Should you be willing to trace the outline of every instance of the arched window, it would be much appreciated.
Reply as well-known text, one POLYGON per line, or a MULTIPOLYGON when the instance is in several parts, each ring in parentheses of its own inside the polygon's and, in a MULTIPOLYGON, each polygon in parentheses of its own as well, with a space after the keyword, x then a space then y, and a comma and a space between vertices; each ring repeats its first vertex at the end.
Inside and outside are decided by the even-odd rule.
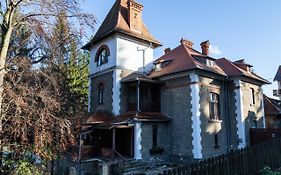
POLYGON ((98 87, 98 102, 99 104, 103 104, 104 90, 104 84, 102 83, 100 83, 98 87))
POLYGON ((98 49, 95 61, 96 61, 98 66, 105 64, 108 62, 108 58, 110 54, 110 52, 108 46, 104 45, 102 46, 98 49))

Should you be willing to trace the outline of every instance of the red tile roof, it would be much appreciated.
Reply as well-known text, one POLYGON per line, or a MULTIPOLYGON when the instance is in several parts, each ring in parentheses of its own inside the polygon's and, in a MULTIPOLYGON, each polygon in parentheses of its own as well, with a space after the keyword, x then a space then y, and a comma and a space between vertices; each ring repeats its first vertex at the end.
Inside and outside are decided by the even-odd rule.
POLYGON ((163 76, 184 71, 193 70, 197 69, 206 71, 210 72, 224 76, 245 76, 256 80, 269 85, 269 82, 261 77, 250 71, 247 71, 239 67, 241 65, 245 66, 252 67, 251 65, 244 63, 244 60, 240 60, 236 62, 233 62, 225 58, 217 59, 204 55, 200 52, 194 49, 189 45, 185 44, 185 42, 181 42, 181 45, 170 51, 165 54, 161 57, 155 61, 155 64, 160 63, 165 61, 169 62, 163 67, 159 70, 154 70, 150 73, 149 77, 154 78, 163 76), (205 59, 208 59, 215 62, 212 66, 208 66, 205 59))
POLYGON ((280 65, 276 75, 274 79, 274 81, 281 81, 281 65, 280 65))
POLYGON ((181 45, 174 49, 170 51, 155 61, 157 64, 157 62, 170 61, 170 63, 159 70, 155 70, 151 72, 152 73, 148 76, 154 78, 154 77, 158 77, 188 70, 199 69, 200 69, 212 72, 223 75, 225 75, 221 68, 216 65, 215 64, 212 68, 196 60, 195 57, 200 57, 204 59, 207 58, 213 60, 213 58, 210 58, 205 55, 203 55, 199 52, 191 48, 184 44, 181 44, 181 45))
POLYGON ((264 83, 266 84, 270 84, 270 82, 254 73, 249 71, 247 71, 238 67, 235 62, 231 62, 231 61, 225 58, 221 58, 221 59, 216 60, 216 62, 225 72, 228 76, 245 76, 249 78, 251 78, 264 83))
POLYGON ((108 36, 115 33, 120 33, 128 35, 146 41, 150 42, 156 47, 160 46, 162 44, 157 40, 156 40, 148 30, 144 23, 142 22, 143 28, 142 26, 142 31, 138 32, 130 29, 129 24, 128 13, 128 9, 127 2, 130 0, 116 0, 115 4, 113 6, 109 12, 92 40, 82 48, 87 49, 89 49, 94 44, 98 42, 108 36))
POLYGON ((155 121, 162 122, 166 122, 171 120, 172 119, 168 117, 161 113, 149 112, 142 112, 132 111, 121 115, 115 116, 113 116, 106 112, 98 112, 90 116, 86 123, 83 125, 88 126, 89 126, 93 125, 97 127, 107 128, 111 128, 115 126, 115 125, 126 124, 133 121, 134 120, 146 122, 146 121, 150 122, 155 121))
POLYGON ((273 115, 281 114, 281 101, 270 98, 265 95, 264 96, 264 102, 265 114, 275 114, 273 115))

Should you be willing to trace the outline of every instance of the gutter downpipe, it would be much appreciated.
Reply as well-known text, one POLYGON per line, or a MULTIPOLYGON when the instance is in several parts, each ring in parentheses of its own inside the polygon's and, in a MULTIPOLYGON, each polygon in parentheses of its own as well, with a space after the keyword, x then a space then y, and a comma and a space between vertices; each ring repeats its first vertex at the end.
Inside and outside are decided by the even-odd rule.
POLYGON ((141 80, 137 79, 138 80, 137 89, 137 111, 140 112, 141 112, 140 105, 140 81, 141 80))
POLYGON ((78 161, 78 174, 81 175, 81 152, 82 144, 81 139, 82 141, 82 136, 83 136, 92 132, 94 131, 92 130, 87 132, 82 132, 79 137, 79 146, 78 161))

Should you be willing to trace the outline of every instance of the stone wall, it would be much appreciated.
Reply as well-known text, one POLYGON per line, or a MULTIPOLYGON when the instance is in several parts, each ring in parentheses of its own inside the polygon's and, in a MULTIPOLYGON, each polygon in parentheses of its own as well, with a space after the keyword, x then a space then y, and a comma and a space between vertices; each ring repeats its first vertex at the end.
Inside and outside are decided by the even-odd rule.
POLYGON ((157 157, 161 159, 166 159, 169 152, 170 141, 170 137, 169 133, 168 126, 169 123, 164 122, 158 123, 160 122, 142 122, 141 127, 142 130, 141 135, 141 143, 142 147, 141 152, 143 161, 144 160, 149 160, 154 157, 157 157), (157 125, 158 130, 157 135, 157 145, 159 148, 163 148, 165 150, 160 154, 155 154, 151 155, 150 152, 150 150, 153 146, 153 125, 157 125))
POLYGON ((227 88, 228 94, 227 101, 229 113, 228 112, 229 118, 229 125, 230 143, 230 149, 238 149, 238 144, 239 142, 237 132, 237 119, 236 108, 237 108, 235 105, 236 102, 235 97, 234 87, 235 87, 233 82, 228 82, 227 84, 227 88))
POLYGON ((252 128, 256 127, 259 128, 264 128, 264 116, 263 101, 263 97, 262 90, 260 86, 245 82, 242 82, 242 92, 243 106, 244 112, 243 110, 245 123, 245 128, 246 142, 248 146, 250 144, 250 140, 249 129, 252 128), (255 100, 255 104, 251 104, 252 95, 251 94, 251 88, 254 89, 255 100))
POLYGON ((228 114, 227 115, 225 98, 225 91, 223 82, 212 78, 209 78, 202 76, 199 77, 200 87, 200 104, 201 122, 202 152, 203 158, 206 158, 214 156, 225 153, 227 150, 227 131, 226 127, 228 114), (210 117, 210 93, 215 93, 219 95, 220 117, 220 121, 212 121, 210 117), (216 133, 218 136, 218 147, 215 147, 215 137, 216 133))
POLYGON ((91 78, 91 91, 90 108, 90 112, 94 112, 98 110, 102 110, 110 112, 112 112, 112 99, 113 91, 112 93, 113 85, 113 72, 109 72, 101 75, 95 76, 91 78), (103 104, 99 104, 98 101, 98 87, 100 83, 104 83, 104 95, 103 99, 104 103, 103 104))
POLYGON ((172 157, 183 159, 189 159, 193 156, 192 153, 192 141, 191 112, 191 98, 190 79, 187 75, 182 77, 166 80, 164 85, 161 90, 161 105, 162 113, 172 118, 172 120, 169 125, 168 130, 169 128, 170 145, 169 151, 172 157))

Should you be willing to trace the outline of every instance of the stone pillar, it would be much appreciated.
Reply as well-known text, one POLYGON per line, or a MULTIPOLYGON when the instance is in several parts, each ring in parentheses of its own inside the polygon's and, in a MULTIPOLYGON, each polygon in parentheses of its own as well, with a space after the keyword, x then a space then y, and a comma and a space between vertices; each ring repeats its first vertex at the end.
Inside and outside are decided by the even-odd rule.
MULTIPOLYGON (((281 81, 278 81, 278 90, 280 93, 281 89, 281 81)), ((279 97, 280 101, 281 99, 281 94, 279 97)))
POLYGON ((191 86, 190 84, 191 90, 191 101, 192 107, 191 112, 192 110, 192 142, 193 148, 192 152, 195 159, 202 159, 202 153, 201 134, 201 122, 200 115, 201 117, 200 108, 200 103, 199 86, 198 81, 199 83, 199 78, 197 74, 194 73, 190 75, 191 81, 191 86))
POLYGON ((246 143, 245 126, 245 119, 243 105, 243 100, 242 95, 243 95, 241 87, 241 80, 234 80, 235 88, 235 99, 236 115, 237 125, 236 123, 237 128, 238 142, 239 142, 238 147, 240 149, 246 147, 246 143))
POLYGON ((112 100, 113 98, 112 105, 113 108, 112 113, 115 115, 119 115, 120 113, 120 101, 121 103, 120 97, 121 91, 120 93, 121 89, 121 75, 122 71, 118 69, 116 69, 115 71, 114 69, 113 76, 113 90, 112 88, 113 95, 112 100))
POLYGON ((138 160, 142 159, 141 152, 142 147, 141 144, 141 124, 140 122, 136 122, 134 126, 134 157, 137 161, 138 160))

